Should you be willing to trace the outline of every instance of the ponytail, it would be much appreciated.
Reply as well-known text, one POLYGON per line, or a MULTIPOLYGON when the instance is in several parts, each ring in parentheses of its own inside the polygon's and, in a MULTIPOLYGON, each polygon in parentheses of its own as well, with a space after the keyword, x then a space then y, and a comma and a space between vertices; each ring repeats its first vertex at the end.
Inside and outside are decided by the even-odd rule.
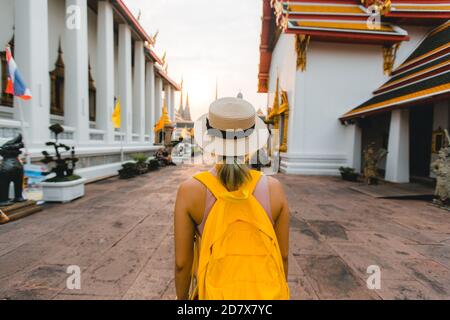
POLYGON ((247 165, 243 163, 239 163, 235 160, 233 164, 229 164, 225 163, 220 165, 218 169, 218 176, 222 184, 230 191, 235 191, 241 187, 245 183, 249 180, 251 180, 250 170, 247 165))

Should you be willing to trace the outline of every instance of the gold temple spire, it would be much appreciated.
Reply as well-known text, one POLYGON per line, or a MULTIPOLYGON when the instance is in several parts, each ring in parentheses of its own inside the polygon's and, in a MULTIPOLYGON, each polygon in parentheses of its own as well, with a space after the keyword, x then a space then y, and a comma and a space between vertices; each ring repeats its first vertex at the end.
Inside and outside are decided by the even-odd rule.
POLYGON ((164 130, 164 127, 167 126, 171 126, 172 124, 172 123, 169 116, 168 110, 167 103, 166 99, 164 99, 163 109, 162 111, 162 115, 160 119, 156 125, 154 131, 157 132, 164 130))
POLYGON ((187 93, 186 103, 184 111, 183 118, 188 121, 192 121, 191 113, 190 108, 189 98, 189 94, 187 93))

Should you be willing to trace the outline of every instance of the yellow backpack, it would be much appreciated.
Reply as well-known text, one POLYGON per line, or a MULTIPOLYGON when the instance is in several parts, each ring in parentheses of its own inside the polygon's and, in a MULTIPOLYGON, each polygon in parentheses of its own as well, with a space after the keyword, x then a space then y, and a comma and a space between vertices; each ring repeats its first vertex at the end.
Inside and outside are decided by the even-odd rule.
POLYGON ((278 241, 271 221, 263 208, 253 195, 254 190, 261 176, 261 172, 251 171, 252 180, 236 191, 230 193, 212 173, 206 171, 194 177, 206 186, 217 199, 207 219, 201 240, 201 244, 196 253, 198 259, 194 263, 196 286, 191 298, 197 295, 198 300, 289 300, 289 289, 286 279, 278 241))

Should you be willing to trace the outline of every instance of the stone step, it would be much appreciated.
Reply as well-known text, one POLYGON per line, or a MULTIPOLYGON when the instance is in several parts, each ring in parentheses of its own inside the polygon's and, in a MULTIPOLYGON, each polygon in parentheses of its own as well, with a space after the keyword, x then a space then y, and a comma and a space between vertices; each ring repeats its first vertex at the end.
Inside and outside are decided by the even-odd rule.
POLYGON ((29 200, 27 201, 18 203, 14 203, 14 204, 8 206, 0 207, 1 210, 7 214, 7 215, 12 214, 24 208, 28 208, 27 207, 36 205, 36 202, 31 200, 29 200))
POLYGON ((33 214, 42 211, 41 207, 37 205, 35 201, 34 201, 29 200, 21 203, 16 203, 12 205, 0 208, 9 219, 9 222, 17 220, 33 214))
POLYGON ((11 221, 9 222, 18 220, 20 219, 31 215, 38 212, 42 211, 42 209, 41 207, 37 205, 33 205, 22 209, 11 214, 7 214, 7 215, 10 220, 11 221))

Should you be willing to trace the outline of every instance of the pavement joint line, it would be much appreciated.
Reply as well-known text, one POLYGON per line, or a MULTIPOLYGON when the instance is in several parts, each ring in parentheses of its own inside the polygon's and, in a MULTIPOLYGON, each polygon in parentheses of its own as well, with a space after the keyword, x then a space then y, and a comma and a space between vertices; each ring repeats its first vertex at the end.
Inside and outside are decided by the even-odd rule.
POLYGON ((136 282, 139 277, 139 276, 142 271, 147 265, 153 257, 155 253, 156 253, 158 248, 162 243, 162 242, 166 240, 165 235, 166 237, 169 231, 170 227, 165 228, 167 229, 164 235, 164 237, 161 237, 161 240, 159 241, 158 246, 154 249, 152 253, 136 275, 136 277, 135 278, 127 289, 122 297, 125 297, 136 282))

